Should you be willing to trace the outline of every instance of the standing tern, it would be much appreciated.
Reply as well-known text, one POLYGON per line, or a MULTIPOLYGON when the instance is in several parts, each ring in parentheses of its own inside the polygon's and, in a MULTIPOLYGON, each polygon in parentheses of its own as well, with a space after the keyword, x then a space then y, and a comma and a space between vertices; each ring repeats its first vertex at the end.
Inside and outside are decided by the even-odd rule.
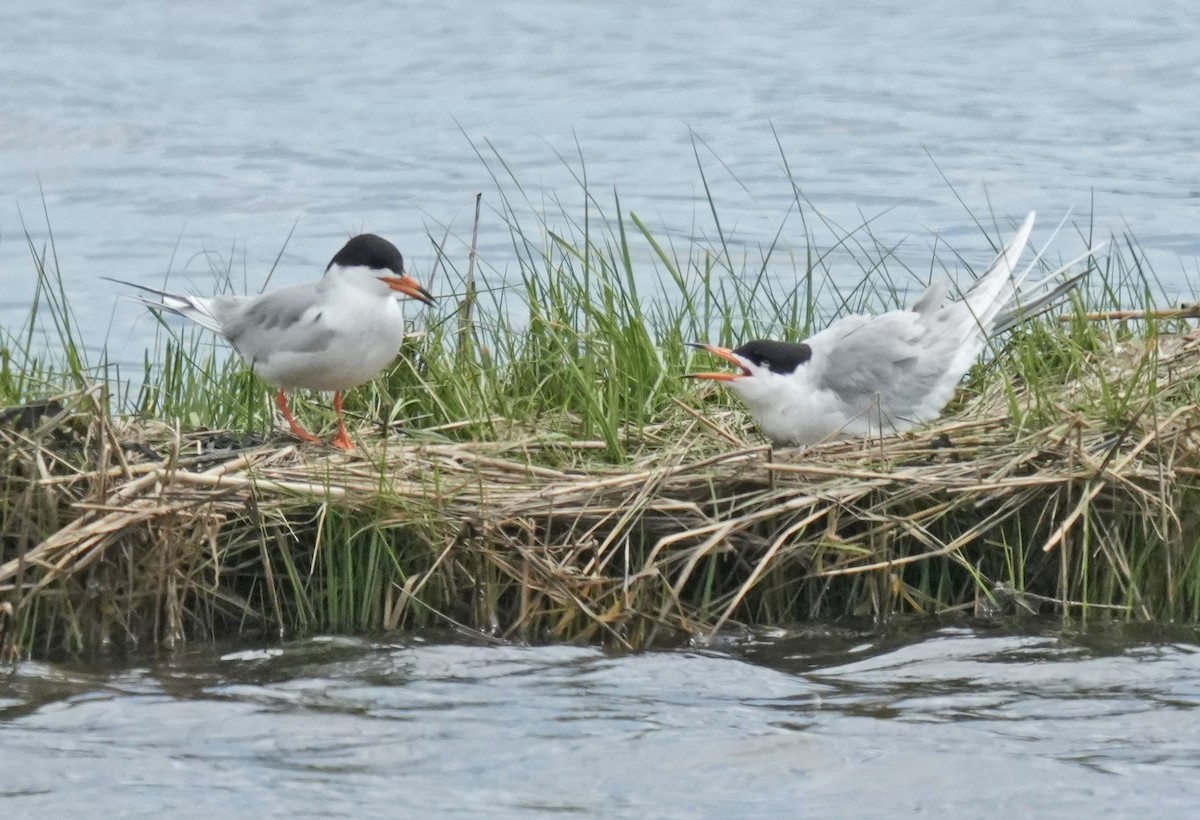
POLYGON ((800 343, 754 340, 732 350, 707 343, 694 345, 731 363, 738 371, 688 374, 690 378, 724 382, 742 399, 766 436, 778 444, 812 444, 838 435, 867 436, 907 430, 938 418, 963 376, 981 353, 989 337, 1053 306, 1091 270, 1061 282, 1056 277, 1097 249, 1092 249, 1018 293, 1039 259, 1017 274, 1015 268, 1028 242, 1035 218, 1032 211, 1008 244, 960 300, 947 301, 945 282, 935 282, 910 307, 876 315, 849 315, 800 343))
POLYGON ((435 304, 432 295, 405 272, 402 255, 392 243, 372 233, 353 236, 329 262, 322 279, 269 291, 256 296, 224 295, 204 297, 172 293, 132 283, 113 280, 155 295, 157 299, 138 297, 145 306, 183 316, 225 338, 259 376, 278 387, 277 404, 292 433, 306 442, 321 441, 298 424, 287 406, 286 391, 301 388, 333 392, 339 430, 331 444, 347 452, 354 449, 343 419, 342 392, 364 383, 380 372, 398 353, 404 338, 403 313, 393 295, 395 291, 430 305, 435 304))

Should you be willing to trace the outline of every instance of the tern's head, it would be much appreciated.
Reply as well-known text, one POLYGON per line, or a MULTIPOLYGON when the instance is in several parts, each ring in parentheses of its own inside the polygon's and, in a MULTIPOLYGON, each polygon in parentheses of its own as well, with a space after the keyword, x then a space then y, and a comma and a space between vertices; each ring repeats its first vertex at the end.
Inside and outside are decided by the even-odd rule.
POLYGON ((724 382, 744 399, 754 409, 778 394, 784 381, 791 381, 798 371, 808 363, 812 355, 812 347, 803 343, 793 343, 765 340, 754 340, 732 350, 714 345, 699 344, 695 346, 723 359, 737 368, 737 372, 704 372, 687 375, 691 378, 724 382))
POLYGON ((361 234, 351 238, 332 259, 326 269, 327 274, 336 268, 342 271, 365 271, 391 289, 430 305, 434 304, 433 296, 414 279, 405 273, 403 257, 392 243, 374 234, 361 234))

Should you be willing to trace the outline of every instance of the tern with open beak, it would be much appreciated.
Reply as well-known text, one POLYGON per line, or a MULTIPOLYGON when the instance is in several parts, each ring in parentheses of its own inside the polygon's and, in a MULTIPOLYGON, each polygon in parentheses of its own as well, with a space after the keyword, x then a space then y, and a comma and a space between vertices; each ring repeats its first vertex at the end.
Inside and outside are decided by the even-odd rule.
POLYGON ((1060 274, 1095 251, 1090 250, 1021 291, 1037 260, 1018 273, 1015 268, 1027 245, 1036 217, 1031 213, 989 267, 959 300, 947 300, 945 282, 933 283, 911 307, 875 315, 848 315, 800 343, 754 340, 732 350, 714 345, 694 344, 732 364, 735 371, 692 373, 689 378, 723 382, 743 400, 764 434, 776 443, 807 445, 838 436, 869 436, 908 430, 938 418, 963 376, 983 351, 989 337, 1057 304, 1091 269, 1063 281, 1060 274))
POLYGON ((432 305, 434 297, 405 271, 402 255, 392 243, 372 233, 353 236, 331 260, 322 279, 277 289, 255 296, 223 295, 204 297, 171 293, 128 282, 119 282, 152 294, 157 298, 138 297, 147 307, 183 316, 225 338, 261 378, 278 387, 277 404, 294 435, 307 442, 321 441, 298 424, 288 408, 285 392, 299 388, 333 392, 339 430, 331 444, 346 451, 354 449, 345 425, 342 409, 343 392, 372 379, 397 356, 404 338, 403 313, 393 294, 399 293, 432 305))

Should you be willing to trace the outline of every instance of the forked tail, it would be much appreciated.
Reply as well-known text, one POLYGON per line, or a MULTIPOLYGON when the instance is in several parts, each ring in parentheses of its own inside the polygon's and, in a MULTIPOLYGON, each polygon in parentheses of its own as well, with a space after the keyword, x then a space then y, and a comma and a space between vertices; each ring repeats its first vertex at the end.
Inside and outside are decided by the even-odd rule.
POLYGON ((1068 299, 1070 292, 1082 283, 1095 267, 1090 262, 1084 270, 1066 279, 1061 279, 1062 275, 1075 265, 1102 249, 1106 243, 1101 242, 1040 279, 1031 285, 1022 289, 994 319, 993 335, 1003 332, 1022 322, 1053 309, 1068 299))
POLYGON ((1020 273, 1015 273, 1017 264, 1027 245, 1036 217, 1036 212, 1030 211, 1018 230, 987 269, 964 295, 964 301, 985 336, 990 335, 996 318, 1013 299, 1019 287, 1032 269, 1032 264, 1020 273))
POLYGON ((170 313, 184 317, 208 329, 218 333, 222 332, 221 324, 212 312, 210 298, 173 293, 131 282, 106 277, 102 278, 157 296, 157 300, 140 295, 134 296, 140 303, 153 310, 164 310, 170 313))
MULTIPOLYGON (((1105 243, 1093 247, 1026 287, 1022 287, 1042 257, 1040 253, 1019 273, 1014 273, 1015 266, 1027 244, 1036 214, 1032 211, 1026 218, 1021 227, 992 264, 966 294, 965 300, 986 337, 1008 330, 1020 322, 1053 308, 1065 300, 1071 291, 1081 283, 1091 271, 1091 264, 1082 272, 1066 279, 1061 278, 1065 272, 1101 249, 1105 243)), ((1065 216, 1045 245, 1052 243, 1066 221, 1065 216)))

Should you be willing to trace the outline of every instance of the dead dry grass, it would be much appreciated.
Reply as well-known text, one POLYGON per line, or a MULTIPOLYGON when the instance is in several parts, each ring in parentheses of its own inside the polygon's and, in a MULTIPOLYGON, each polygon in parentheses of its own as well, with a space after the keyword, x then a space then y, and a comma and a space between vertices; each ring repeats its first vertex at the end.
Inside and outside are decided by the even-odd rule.
POLYGON ((836 442, 805 450, 775 450, 755 442, 736 412, 708 417, 685 407, 669 424, 628 433, 633 462, 616 466, 600 458, 606 444, 523 432, 501 441, 468 443, 362 434, 356 454, 276 442, 246 446, 227 432, 181 430, 161 422, 111 418, 98 387, 5 412, 0 420, 0 462, 3 476, 0 596, 9 646, 47 650, 253 632, 272 634, 318 629, 386 629, 449 622, 507 637, 595 640, 632 647, 683 633, 708 634, 730 623, 757 624, 848 614, 885 618, 895 613, 1044 611, 1195 620, 1200 614, 1200 533, 1196 518, 1200 464, 1200 407, 1171 397, 1200 375, 1200 340, 1193 333, 1113 348, 1098 367, 1116 382, 1152 362, 1153 393, 1117 421, 1077 409, 1093 375, 1063 385, 1061 410, 1051 423, 1023 429, 1011 421, 1011 393, 994 386, 933 429, 881 440, 836 442))

